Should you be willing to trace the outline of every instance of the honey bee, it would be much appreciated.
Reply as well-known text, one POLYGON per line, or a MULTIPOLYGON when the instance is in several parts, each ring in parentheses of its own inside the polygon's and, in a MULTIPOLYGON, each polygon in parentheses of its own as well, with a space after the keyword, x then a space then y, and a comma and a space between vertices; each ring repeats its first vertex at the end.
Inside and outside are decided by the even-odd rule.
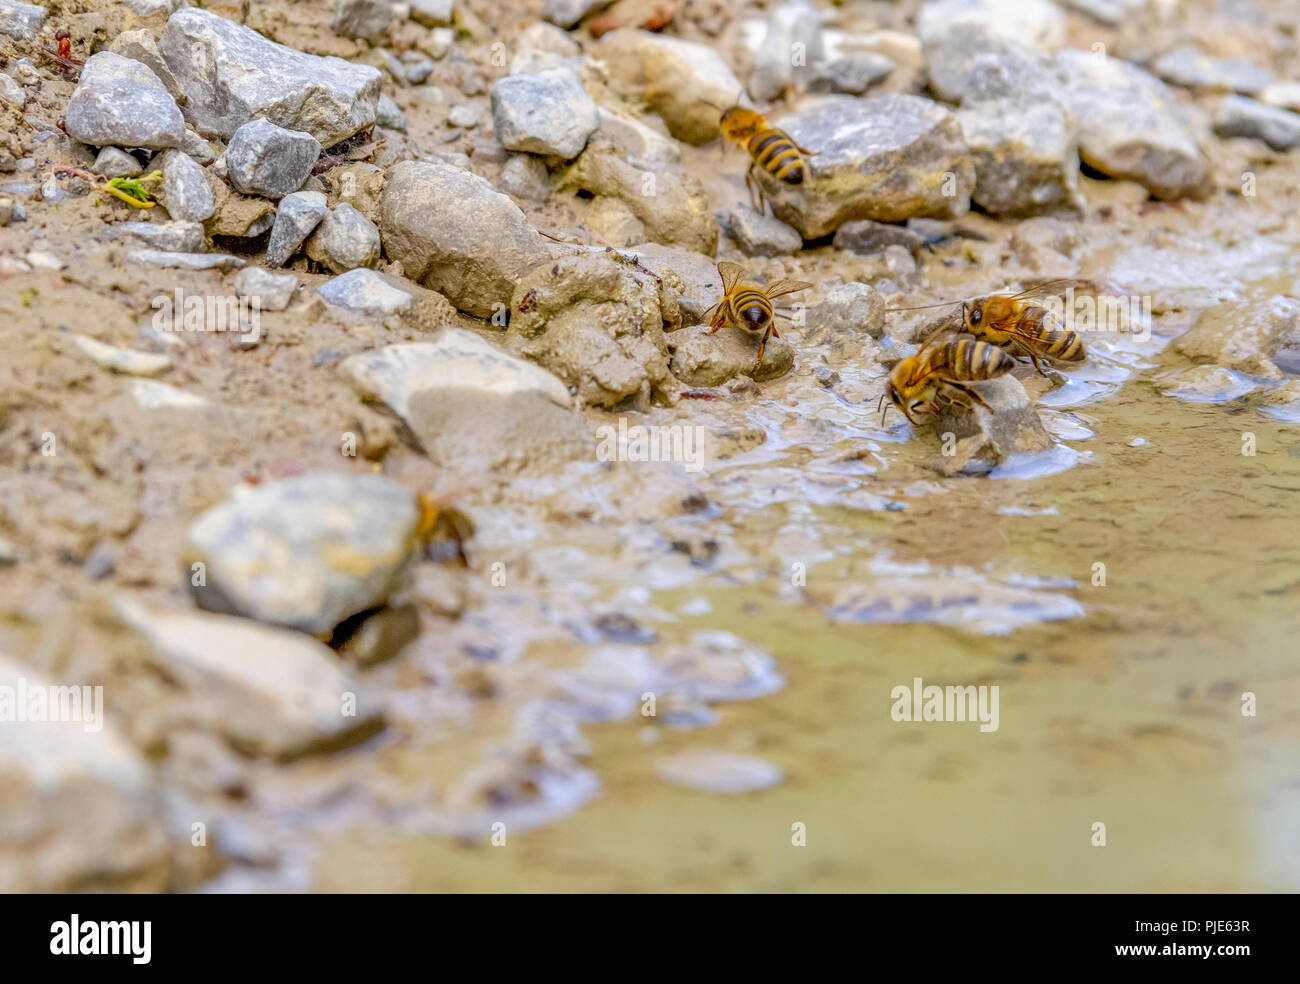
MULTIPOLYGON (((1068 328, 1045 306, 1033 299, 1054 293, 1073 280, 1054 280, 1011 295, 995 294, 979 297, 962 302, 961 326, 954 330, 1005 350, 1014 355, 1028 357, 1037 371, 1046 376, 1039 359, 1077 365, 1088 358, 1079 334, 1068 328)), ((950 329, 942 325, 936 335, 950 329)))
POLYGON ((782 130, 769 126, 763 116, 751 110, 736 106, 722 112, 720 124, 724 138, 745 146, 752 159, 746 174, 746 184, 757 211, 763 212, 766 207, 766 200, 754 174, 756 168, 761 168, 785 184, 796 185, 803 183, 808 169, 801 155, 812 155, 816 153, 800 146, 782 130))
POLYGON ((468 559, 464 543, 474 536, 475 529, 471 520, 460 510, 446 505, 441 499, 417 492, 417 504, 419 512, 416 533, 417 542, 423 545, 430 559, 440 563, 454 559, 460 567, 468 567, 468 559))
MULTIPOLYGON (((969 383, 1005 376, 1014 366, 1014 360, 999 348, 969 337, 954 337, 936 344, 938 336, 932 336, 916 354, 899 362, 891 373, 881 398, 882 406, 886 396, 914 425, 918 424, 911 412, 939 414, 955 406, 974 412, 973 400, 988 409, 989 405, 969 383)), ((882 425, 889 408, 885 406, 882 412, 882 425)))
POLYGON ((756 285, 745 278, 745 270, 735 262, 723 261, 716 266, 722 280, 724 293, 722 299, 705 314, 710 326, 704 333, 711 335, 728 323, 755 334, 761 333, 754 370, 755 378, 762 363, 763 355, 769 334, 778 338, 771 299, 786 294, 812 288, 811 282, 780 280, 764 286, 756 285))

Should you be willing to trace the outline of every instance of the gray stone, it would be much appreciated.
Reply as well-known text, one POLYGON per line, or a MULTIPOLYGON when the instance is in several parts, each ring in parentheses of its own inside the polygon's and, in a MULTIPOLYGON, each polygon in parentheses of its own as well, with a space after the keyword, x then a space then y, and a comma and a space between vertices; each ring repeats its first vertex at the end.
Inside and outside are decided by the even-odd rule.
POLYGON ((317 288, 317 294, 326 302, 354 313, 369 316, 383 316, 403 313, 412 307, 413 299, 412 294, 393 285, 394 280, 369 269, 355 269, 331 279, 317 288))
POLYGON ((824 58, 825 46, 817 11, 809 0, 787 0, 771 16, 757 50, 748 82, 748 93, 755 99, 766 102, 780 98, 795 82, 796 73, 806 74, 808 65, 821 62, 824 58), (803 55, 797 69, 795 65, 796 53, 803 55))
POLYGON ((195 160, 199 164, 205 166, 214 162, 216 156, 210 144, 192 130, 187 129, 179 149, 195 160))
POLYGON ((1221 137, 1248 137, 1262 140, 1275 150, 1287 150, 1300 144, 1300 113, 1265 104, 1243 96, 1229 95, 1222 98, 1216 108, 1213 130, 1221 137))
POLYGON ((522 277, 512 293, 508 337, 514 350, 538 362, 570 387, 588 404, 615 407, 627 401, 648 408, 652 396, 661 391, 669 375, 665 325, 675 329, 681 322, 674 294, 656 277, 638 270, 633 262, 619 262, 619 254, 602 251, 565 256, 522 277))
POLYGON ((257 116, 286 128, 308 132, 327 148, 375 123, 381 75, 376 68, 351 64, 335 57, 317 57, 274 43, 254 31, 204 10, 185 8, 171 15, 159 46, 164 58, 187 94, 186 116, 197 128, 229 138, 237 128, 257 116))
POLYGON ((511 59, 508 75, 530 75, 557 68, 567 68, 580 76, 582 69, 582 58, 567 58, 551 52, 524 49, 517 52, 511 59))
POLYGON ((711 208, 709 196, 699 178, 694 175, 671 170, 643 169, 629 163, 609 144, 603 142, 588 148, 569 168, 560 173, 558 184, 561 190, 585 190, 594 195, 620 199, 643 225, 646 239, 711 255, 716 252, 719 229, 711 208))
POLYGON ((885 321, 885 300, 879 292, 867 284, 851 282, 835 288, 818 304, 811 307, 806 313, 805 341, 816 342, 852 337, 856 335, 865 334, 877 339, 882 338, 885 321))
POLYGON ((865 98, 826 96, 808 109, 778 121, 796 143, 817 153, 805 160, 808 174, 800 185, 789 185, 758 169, 755 175, 776 217, 797 229, 805 239, 816 239, 834 232, 841 224, 860 218, 897 221, 915 216, 953 218, 967 212, 975 172, 957 117, 938 104, 909 94, 893 93, 865 98))
POLYGON ((340 36, 377 43, 384 41, 392 32, 394 17, 391 3, 387 0, 336 0, 334 17, 331 26, 332 31, 340 36))
POLYGON ((758 382, 778 378, 790 372, 794 364, 794 348, 786 339, 770 336, 764 350, 763 361, 756 372, 755 367, 760 336, 732 325, 725 325, 710 334, 706 326, 700 325, 674 335, 671 368, 673 376, 688 386, 705 387, 718 386, 734 378, 749 377, 758 382))
POLYGON ((948 475, 961 470, 975 458, 993 464, 1001 464, 1014 454, 1047 450, 1054 444, 1021 382, 1011 374, 973 384, 991 410, 977 403, 972 413, 957 409, 934 419, 935 434, 952 433, 956 437, 955 454, 941 455, 936 462, 938 469, 948 475))
POLYGON ((619 29, 606 34, 597 44, 594 54, 606 63, 613 89, 633 104, 644 104, 661 117, 675 138, 696 145, 710 142, 720 135, 719 125, 721 110, 736 104, 744 89, 729 66, 711 46, 639 30, 619 29))
POLYGON ((378 101, 376 123, 383 128, 404 132, 407 130, 407 123, 403 113, 394 100, 386 94, 381 94, 378 101))
POLYGON ((236 614, 310 633, 326 634, 347 617, 383 604, 401 582, 415 545, 419 511, 414 495, 405 486, 379 475, 312 473, 281 481, 238 489, 232 498, 197 517, 188 532, 180 561, 198 606, 209 611, 236 614), (191 572, 195 563, 203 563, 206 584, 195 586, 191 572))
POLYGON ((0 33, 18 40, 32 41, 38 37, 47 15, 46 10, 42 7, 10 0, 0 0, 0 33))
POLYGON ((883 252, 888 247, 894 245, 902 246, 914 254, 926 243, 925 237, 905 226, 877 222, 870 220, 860 220, 842 225, 835 233, 833 244, 836 248, 844 249, 860 255, 872 255, 883 252))
POLYGON ((380 234, 375 225, 350 204, 341 203, 329 211, 306 243, 305 250, 309 258, 324 265, 336 274, 360 267, 372 267, 379 261, 381 249, 380 234))
POLYGON ((144 28, 122 32, 117 35, 108 46, 108 50, 123 57, 140 62, 148 67, 158 78, 179 106, 184 104, 186 96, 162 56, 156 40, 151 32, 144 28))
POLYGON ((8 74, 0 73, 0 98, 22 110, 26 104, 26 94, 20 85, 8 74))
POLYGON ((873 85, 889 76, 896 69, 896 62, 884 55, 873 52, 853 52, 811 69, 808 87, 812 92, 829 92, 862 95, 873 85))
POLYGON ((1173 94, 1164 83, 1126 61, 1068 49, 1057 54, 1057 63, 1061 78, 1065 80, 1064 98, 1078 125, 1080 156, 1086 164, 1112 177, 1136 181, 1158 199, 1169 200, 1206 192, 1210 179, 1208 162, 1188 121, 1184 117, 1173 94))
POLYGON ((322 192, 304 191, 285 196, 279 203, 268 242, 266 259, 269 266, 279 267, 284 265, 298 250, 307 237, 312 233, 324 218, 328 210, 326 197, 322 192))
POLYGON ((1024 216, 1076 206, 1080 202, 1078 190, 1079 160, 1075 130, 1063 107, 1051 100, 1031 101, 1010 98, 982 101, 957 111, 976 169, 976 183, 971 197, 983 210, 996 215, 1024 216))
POLYGON ((128 7, 137 15, 141 17, 147 17, 160 13, 172 13, 190 0, 126 0, 128 7))
POLYGON ((66 108, 65 125, 67 133, 76 140, 94 146, 110 145, 160 149, 180 146, 184 134, 184 119, 175 101, 155 74, 145 64, 102 50, 88 59, 66 108))
POLYGON ((588 96, 580 79, 567 68, 555 68, 532 75, 511 75, 498 80, 491 89, 491 101, 496 135, 501 144, 508 149, 571 159, 579 154, 600 124, 595 102, 588 96))
POLYGON ((543 17, 551 23, 563 28, 571 28, 589 13, 609 5, 613 0, 545 0, 543 11, 543 17))
POLYGON ((1209 56, 1189 44, 1174 49, 1161 56, 1152 66, 1153 72, 1166 82, 1190 88, 1212 89, 1251 95, 1258 93, 1273 81, 1272 73, 1243 59, 1223 59, 1209 56))
POLYGON ((452 24, 454 10, 454 0, 410 0, 410 19, 426 27, 438 27, 452 24))
POLYGON ((618 148, 625 160, 636 168, 652 171, 678 167, 682 162, 681 151, 676 141, 641 120, 599 105, 600 126, 594 138, 608 141, 618 148))
POLYGON ((407 277, 446 296, 458 309, 485 319, 506 310, 516 282, 531 268, 552 256, 547 244, 509 197, 496 191, 485 179, 450 165, 421 162, 400 162, 390 169, 380 205, 380 222, 385 254, 401 264, 407 277))
POLYGON ((231 139, 226 154, 228 178, 240 193, 278 199, 299 189, 310 175, 321 153, 321 144, 309 133, 285 129, 265 120, 251 120, 237 129, 231 139))
POLYGON ((481 116, 481 112, 478 107, 462 104, 452 108, 448 114, 448 121, 451 125, 468 129, 476 126, 481 116))
POLYGON ((197 221, 179 221, 157 222, 130 221, 115 227, 115 230, 134 237, 153 249, 169 252, 188 253, 202 253, 205 248, 205 237, 203 225, 197 221))
POLYGON ((104 148, 100 151, 90 169, 94 173, 110 178, 135 176, 143 173, 143 165, 132 155, 118 148, 109 146, 104 148))
POLYGON ((572 412, 569 391, 558 378, 533 364, 509 355, 478 336, 459 329, 446 328, 438 332, 433 342, 395 345, 349 357, 340 367, 363 397, 380 400, 405 421, 431 459, 448 467, 473 472, 526 469, 535 462, 551 468, 555 461, 593 454, 592 443, 580 417, 572 412))
POLYGON ((423 85, 432 74, 434 69, 433 61, 426 57, 421 57, 406 65, 403 73, 406 81, 413 85, 423 85))
POLYGON ((931 86, 942 98, 954 102, 964 102, 972 96, 976 76, 975 61, 978 57, 993 58, 1010 80, 1010 91, 982 94, 987 97, 1017 95, 1027 99, 1056 92, 1061 86, 1046 58, 1019 41, 1000 32, 990 25, 963 21, 935 21, 922 36, 924 56, 931 86))
POLYGON ((132 250, 127 257, 130 262, 165 268, 200 270, 216 269, 221 270, 237 269, 243 267, 246 261, 239 257, 226 254, 192 253, 171 252, 153 249, 132 250))
POLYGON ((257 298, 259 310, 270 311, 282 311, 288 307, 298 288, 298 278, 290 274, 275 274, 257 267, 246 267, 238 272, 234 279, 234 287, 241 297, 257 298))
POLYGON ((938 33, 953 30, 972 33, 983 29, 1034 50, 1054 50, 1065 44, 1067 21, 1065 13, 1051 0, 932 0, 924 5, 918 14, 916 32, 924 44, 938 33))
POLYGON ((533 51, 551 53, 566 59, 581 54, 581 47, 567 32, 551 23, 537 22, 528 26, 519 36, 516 42, 516 48, 521 51, 533 51))
POLYGON ((502 169, 498 178, 498 184, 502 190, 516 197, 536 201, 544 201, 550 196, 551 188, 548 170, 543 162, 537 157, 526 154, 513 155, 502 169))
MULTIPOLYGON (((0 839, 0 883, 8 892, 28 894, 97 891, 165 891, 170 868, 162 805, 146 762, 111 722, 103 721, 103 689, 96 703, 92 687, 78 683, 72 691, 83 720, 8 721, 0 729, 0 807, 5 823, 5 836, 0 839)), ((59 684, 32 668, 0 655, 0 686, 12 694, 41 692, 52 695, 59 684)), ((0 29, 5 28, 5 8, 0 5, 0 29)))
POLYGON ((772 257, 789 255, 802 248, 803 242, 797 231, 780 221, 745 205, 740 205, 723 214, 720 219, 721 227, 747 257, 772 257))
POLYGON ((722 298, 722 284, 713 259, 704 254, 660 243, 642 243, 622 251, 660 278, 677 296, 677 302, 684 326, 699 324, 707 312, 722 298))
POLYGON ((148 640, 154 664, 189 696, 188 715, 221 735, 243 754, 286 760, 347 745, 377 732, 382 726, 382 716, 378 706, 326 645, 301 633, 263 625, 227 615, 150 609, 124 598, 118 605, 123 620, 148 640))
POLYGON ((203 168, 189 156, 179 150, 166 151, 152 166, 160 167, 163 173, 162 200, 171 218, 178 220, 203 222, 212 217, 216 209, 215 199, 203 168))

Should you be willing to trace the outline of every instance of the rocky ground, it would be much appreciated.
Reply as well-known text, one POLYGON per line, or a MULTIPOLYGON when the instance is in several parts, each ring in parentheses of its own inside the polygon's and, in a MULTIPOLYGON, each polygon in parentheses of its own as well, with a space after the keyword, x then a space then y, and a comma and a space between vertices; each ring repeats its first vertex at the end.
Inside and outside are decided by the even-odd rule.
MULTIPOLYGON (((994 548, 961 556, 941 518, 906 527, 945 495, 956 524, 1000 476, 1031 483, 1087 464, 1116 395, 1138 386, 1170 414, 1187 402, 1251 416, 1256 430, 1300 421, 1300 12, 1284 4, 1141 0, 724 3, 720 0, 308 0, 192 5, 179 0, 0 0, 0 678, 0 685, 103 685, 104 729, 0 724, 0 885, 9 890, 343 887, 315 867, 324 844, 386 830, 475 844, 560 822, 616 780, 598 767, 590 726, 640 718, 647 743, 682 730, 647 782, 733 794, 779 786, 817 767, 699 738, 728 704, 772 696, 805 670, 743 621, 709 620, 714 589, 744 587, 816 614, 829 637, 840 625, 926 623, 980 636, 1085 618, 1077 581, 993 570, 994 548), (892 311, 1071 277, 1083 292, 1146 298, 1119 333, 1089 336, 1086 366, 1044 378, 1025 366, 986 389, 991 408, 919 428, 875 413, 887 376, 940 311, 892 311), (743 99, 815 153, 802 186, 758 175, 770 211, 751 208, 743 149, 720 142, 719 112, 743 99), (755 374, 755 338, 700 324, 721 295, 720 259, 742 263, 758 281, 805 280, 755 374), (602 461, 600 436, 621 424, 700 429, 701 461, 602 461), (836 577, 800 580, 864 535, 852 514, 890 522, 922 566, 864 553, 836 577), (109 189, 110 178, 141 179, 152 207, 136 207, 109 189)), ((1113 462, 1083 483, 1099 497, 1125 477, 1113 462)), ((407 887, 399 864, 369 887, 407 887)))

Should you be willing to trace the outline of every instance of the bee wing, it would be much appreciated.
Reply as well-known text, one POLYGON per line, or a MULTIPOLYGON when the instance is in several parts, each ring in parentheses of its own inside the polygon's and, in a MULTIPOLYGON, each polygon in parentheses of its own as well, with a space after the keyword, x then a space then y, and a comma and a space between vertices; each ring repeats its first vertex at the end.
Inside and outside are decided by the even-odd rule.
POLYGON ((1054 279, 1035 284, 1016 293, 1008 296, 1012 299, 1029 299, 1060 294, 1069 287, 1083 285, 1093 289, 1097 286, 1094 282, 1069 277, 1054 279))
POLYGON ((813 284, 808 282, 787 280, 778 280, 763 288, 763 292, 769 299, 791 293, 812 288, 813 284))
POLYGON ((717 264, 718 273, 722 277, 724 294, 730 292, 745 272, 743 267, 731 261, 722 261, 717 264))

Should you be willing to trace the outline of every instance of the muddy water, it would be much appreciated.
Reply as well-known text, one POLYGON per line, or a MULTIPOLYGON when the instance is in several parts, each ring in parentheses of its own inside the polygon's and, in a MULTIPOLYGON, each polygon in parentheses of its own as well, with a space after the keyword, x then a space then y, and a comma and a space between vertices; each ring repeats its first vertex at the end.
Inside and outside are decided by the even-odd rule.
MULTIPOLYGON (((504 849, 393 833, 335 838, 318 856, 312 873, 324 889, 743 891, 1231 891, 1300 889, 1300 672, 1295 657, 1300 620, 1300 434, 1258 409, 1258 395, 1216 406, 1161 396, 1147 379, 1177 357, 1157 354, 1168 340, 1157 335, 1147 344, 1099 345, 1093 375, 1122 381, 1089 388, 1053 424, 1077 453, 1066 470, 1026 467, 1027 477, 937 479, 920 464, 935 449, 896 421, 882 430, 864 402, 821 429, 834 414, 814 396, 787 398, 761 447, 711 467, 702 484, 723 509, 701 525, 727 531, 715 570, 682 576, 599 562, 608 542, 593 540, 586 560, 568 572, 593 601, 641 601, 640 612, 659 612, 661 637, 686 639, 694 629, 726 630, 767 647, 788 682, 775 696, 720 706, 717 723, 689 731, 625 721, 586 726, 601 794, 564 820, 514 837, 504 849), (656 774, 663 757, 706 747, 760 756, 785 770, 776 788, 734 797, 672 787, 656 774), (919 676, 926 683, 999 686, 999 728, 986 734, 973 723, 904 723, 891 719, 891 690, 919 676), (873 437, 843 438, 837 428, 849 419, 873 437), (1258 716, 1242 715, 1244 693, 1256 696, 1258 716), (1256 455, 1242 455, 1244 432, 1255 434, 1256 455), (1105 824, 1106 846, 1091 845, 1097 822, 1105 824), (791 845, 796 824, 804 824, 806 847, 791 845)), ((1277 276, 1294 276, 1294 255, 1260 277, 1234 284, 1244 305, 1277 290, 1277 276)), ((569 534, 564 549, 585 549, 569 534)))

